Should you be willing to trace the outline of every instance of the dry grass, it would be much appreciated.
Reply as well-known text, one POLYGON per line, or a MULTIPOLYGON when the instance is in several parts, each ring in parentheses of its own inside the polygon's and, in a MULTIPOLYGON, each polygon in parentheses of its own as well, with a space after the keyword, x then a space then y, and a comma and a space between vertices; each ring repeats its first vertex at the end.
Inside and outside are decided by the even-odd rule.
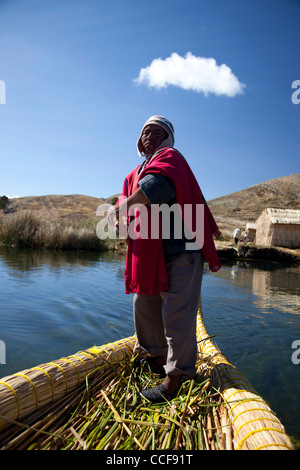
POLYGON ((58 249, 65 250, 94 250, 99 251, 104 248, 104 244, 99 239, 96 234, 96 225, 99 220, 91 220, 89 219, 84 222, 79 222, 73 223, 54 219, 50 221, 37 212, 19 212, 0 220, 0 244, 20 248, 58 249))
MULTIPOLYGON (((268 207, 296 209, 300 209, 300 173, 292 175, 274 179, 254 185, 248 188, 208 201, 209 205, 222 233, 222 240, 232 241, 233 231, 238 226, 244 231, 248 222, 255 222, 264 209, 268 207)), ((105 199, 75 194, 76 195, 58 195, 36 196, 11 199, 3 215, 4 219, 25 211, 43 215, 49 221, 57 220, 61 221, 64 228, 67 220, 70 227, 74 227, 75 221, 81 222, 85 227, 88 220, 95 220, 97 207, 104 203, 115 204, 118 195, 105 199)), ((72 237, 69 233, 68 237, 72 237)))

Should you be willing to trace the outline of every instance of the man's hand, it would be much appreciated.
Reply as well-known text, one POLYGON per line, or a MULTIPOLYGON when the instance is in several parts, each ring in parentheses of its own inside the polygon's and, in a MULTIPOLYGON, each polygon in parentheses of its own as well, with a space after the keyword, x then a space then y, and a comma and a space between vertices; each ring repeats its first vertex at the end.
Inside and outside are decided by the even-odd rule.
POLYGON ((215 266, 210 266, 210 270, 213 272, 215 272, 219 271, 219 270, 221 267, 221 265, 213 265, 215 266))
POLYGON ((127 232, 127 202, 126 204, 127 199, 124 199, 123 201, 110 208, 107 213, 107 218, 110 225, 115 227, 116 231, 116 233, 119 237, 121 231, 124 236, 127 232))

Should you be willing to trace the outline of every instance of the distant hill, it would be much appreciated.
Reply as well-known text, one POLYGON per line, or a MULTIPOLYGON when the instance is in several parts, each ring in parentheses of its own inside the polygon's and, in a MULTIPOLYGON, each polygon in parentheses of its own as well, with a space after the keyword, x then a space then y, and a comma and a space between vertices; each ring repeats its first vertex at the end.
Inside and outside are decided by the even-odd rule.
MULTIPOLYGON (((254 185, 246 189, 221 197, 208 201, 210 207, 225 238, 230 240, 234 228, 238 226, 244 231, 247 222, 254 222, 265 208, 269 207, 280 208, 300 209, 300 173, 274 179, 254 185)), ((25 197, 10 199, 5 211, 5 216, 20 211, 37 211, 47 217, 70 220, 79 220, 89 218, 96 218, 96 213, 97 207, 105 202, 114 203, 118 196, 116 195, 106 199, 74 194, 76 195, 54 195, 25 197)))
POLYGON ((75 194, 73 195, 55 195, 37 196, 23 197, 10 199, 5 211, 5 216, 14 213, 22 211, 36 211, 40 214, 50 218, 62 219, 79 220, 89 218, 96 218, 96 213, 97 207, 105 202, 110 203, 117 199, 115 195, 107 199, 75 194))
POLYGON ((300 209, 300 173, 269 180, 252 186, 246 189, 221 197, 208 201, 209 206, 219 225, 224 235, 231 236, 232 231, 235 227, 239 227, 244 230, 247 222, 255 222, 258 217, 264 209, 268 207, 279 208, 300 209))

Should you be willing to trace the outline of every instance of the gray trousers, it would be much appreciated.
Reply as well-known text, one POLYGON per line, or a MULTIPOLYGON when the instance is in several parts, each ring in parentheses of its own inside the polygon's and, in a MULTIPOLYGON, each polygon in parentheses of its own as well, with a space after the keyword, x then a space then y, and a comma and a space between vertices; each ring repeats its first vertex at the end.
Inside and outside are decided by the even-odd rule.
POLYGON ((196 321, 201 289, 204 259, 201 251, 198 252, 185 252, 172 255, 167 261, 167 267, 169 282, 169 289, 156 296, 143 296, 135 294, 133 301, 134 320, 137 337, 136 351, 145 351, 154 356, 166 356, 165 374, 181 374, 194 377, 196 371, 195 366, 197 355, 196 321))

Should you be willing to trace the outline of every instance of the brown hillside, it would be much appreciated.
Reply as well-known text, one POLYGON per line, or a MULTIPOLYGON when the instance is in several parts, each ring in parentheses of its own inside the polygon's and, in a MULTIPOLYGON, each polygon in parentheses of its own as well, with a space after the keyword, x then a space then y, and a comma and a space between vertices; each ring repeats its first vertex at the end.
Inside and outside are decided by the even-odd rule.
POLYGON ((279 208, 300 209, 300 173, 274 179, 254 185, 246 189, 218 198, 208 201, 209 206, 219 225, 225 238, 231 237, 235 227, 239 227, 243 230, 245 229, 247 222, 255 222, 258 217, 264 209, 268 207, 279 208))
MULTIPOLYGON (((254 185, 246 189, 221 197, 208 201, 208 203, 216 219, 225 239, 231 239, 234 228, 239 227, 243 230, 245 229, 247 222, 254 222, 265 208, 269 207, 278 208, 300 209, 300 173, 271 180, 254 185)), ((78 220, 90 218, 96 218, 96 211, 98 206, 105 202, 113 203, 117 196, 113 196, 107 199, 74 194, 76 195, 57 195, 22 197, 10 200, 5 212, 5 216, 20 211, 37 211, 47 217, 71 220, 78 220)))
POLYGON ((105 201, 104 199, 81 195, 49 195, 45 196, 33 196, 10 199, 5 211, 5 215, 7 215, 22 211, 35 211, 44 216, 53 219, 64 219, 77 220, 89 218, 95 218, 97 207, 105 201))

